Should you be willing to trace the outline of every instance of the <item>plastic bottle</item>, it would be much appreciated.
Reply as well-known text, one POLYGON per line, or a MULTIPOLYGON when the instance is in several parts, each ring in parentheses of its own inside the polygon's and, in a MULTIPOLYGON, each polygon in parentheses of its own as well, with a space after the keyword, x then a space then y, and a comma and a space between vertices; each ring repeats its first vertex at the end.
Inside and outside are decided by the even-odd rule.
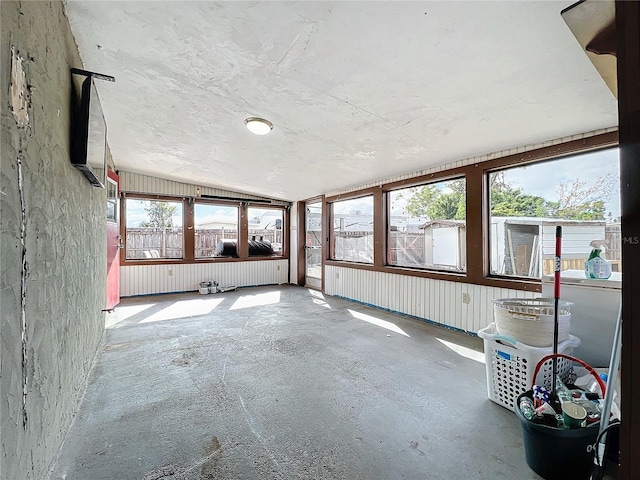
MULTIPOLYGON (((596 393, 598 394, 600 398, 603 398, 603 394, 601 390, 600 385, 595 378, 590 373, 581 377, 579 377, 575 380, 574 385, 582 389, 587 392, 596 393)), ((605 374, 601 374, 601 379, 603 375, 607 376, 605 374)), ((602 380, 606 383, 606 379, 602 380)))
POLYGON ((535 412, 533 402, 530 398, 526 397, 522 397, 519 404, 519 407, 526 419, 531 420, 535 417, 535 412))
POLYGON ((605 240, 594 240, 589 244, 592 248, 591 254, 585 263, 585 275, 587 278, 602 279, 608 279, 611 275, 611 266, 604 256, 604 248, 605 240))
POLYGON ((555 392, 557 397, 561 404, 563 403, 572 401, 572 397, 570 392, 568 389, 558 376, 556 379, 556 390, 555 392))

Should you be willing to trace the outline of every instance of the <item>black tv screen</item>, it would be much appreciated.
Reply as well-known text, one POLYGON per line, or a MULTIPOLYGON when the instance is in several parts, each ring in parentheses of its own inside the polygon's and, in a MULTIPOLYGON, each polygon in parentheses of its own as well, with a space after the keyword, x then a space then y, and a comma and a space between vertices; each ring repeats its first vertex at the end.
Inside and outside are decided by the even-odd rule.
POLYGON ((106 181, 106 137, 107 129, 99 99, 91 76, 87 76, 82 83, 79 102, 72 106, 72 116, 71 120, 72 134, 72 144, 71 163, 84 174, 91 184, 104 189, 106 181))

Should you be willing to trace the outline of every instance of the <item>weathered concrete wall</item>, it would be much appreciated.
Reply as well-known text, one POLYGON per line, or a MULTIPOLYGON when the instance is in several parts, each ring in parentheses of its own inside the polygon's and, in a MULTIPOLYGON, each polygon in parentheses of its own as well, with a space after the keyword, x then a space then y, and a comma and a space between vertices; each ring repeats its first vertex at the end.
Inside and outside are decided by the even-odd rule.
POLYGON ((44 479, 58 451, 83 393, 89 371, 103 332, 106 283, 105 190, 92 187, 82 174, 70 165, 69 138, 71 78, 70 66, 83 67, 61 2, 12 2, 3 0, 0 4, 2 27, 0 50, 1 167, 0 171, 1 241, 0 309, 1 314, 0 415, 1 428, 0 477, 8 479, 44 479), (12 111, 19 102, 10 95, 12 46, 23 60, 24 78, 28 87, 13 94, 30 94, 27 110, 28 120, 12 111))

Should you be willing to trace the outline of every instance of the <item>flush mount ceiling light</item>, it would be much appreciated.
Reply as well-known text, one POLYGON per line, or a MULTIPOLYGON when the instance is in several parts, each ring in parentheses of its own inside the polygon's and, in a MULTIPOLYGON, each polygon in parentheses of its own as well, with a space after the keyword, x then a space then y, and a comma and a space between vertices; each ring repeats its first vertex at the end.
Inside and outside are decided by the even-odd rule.
POLYGON ((273 124, 268 120, 256 117, 248 117, 244 122, 249 131, 257 135, 265 135, 269 133, 273 128, 273 124))

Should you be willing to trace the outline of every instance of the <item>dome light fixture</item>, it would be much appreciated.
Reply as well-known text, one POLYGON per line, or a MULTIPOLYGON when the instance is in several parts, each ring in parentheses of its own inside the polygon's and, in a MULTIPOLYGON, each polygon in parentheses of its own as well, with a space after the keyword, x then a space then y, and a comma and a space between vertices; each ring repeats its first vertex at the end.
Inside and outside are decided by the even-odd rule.
POLYGON ((269 133, 273 128, 273 124, 269 121, 265 119, 257 117, 248 117, 244 122, 249 131, 257 135, 265 135, 269 133))

